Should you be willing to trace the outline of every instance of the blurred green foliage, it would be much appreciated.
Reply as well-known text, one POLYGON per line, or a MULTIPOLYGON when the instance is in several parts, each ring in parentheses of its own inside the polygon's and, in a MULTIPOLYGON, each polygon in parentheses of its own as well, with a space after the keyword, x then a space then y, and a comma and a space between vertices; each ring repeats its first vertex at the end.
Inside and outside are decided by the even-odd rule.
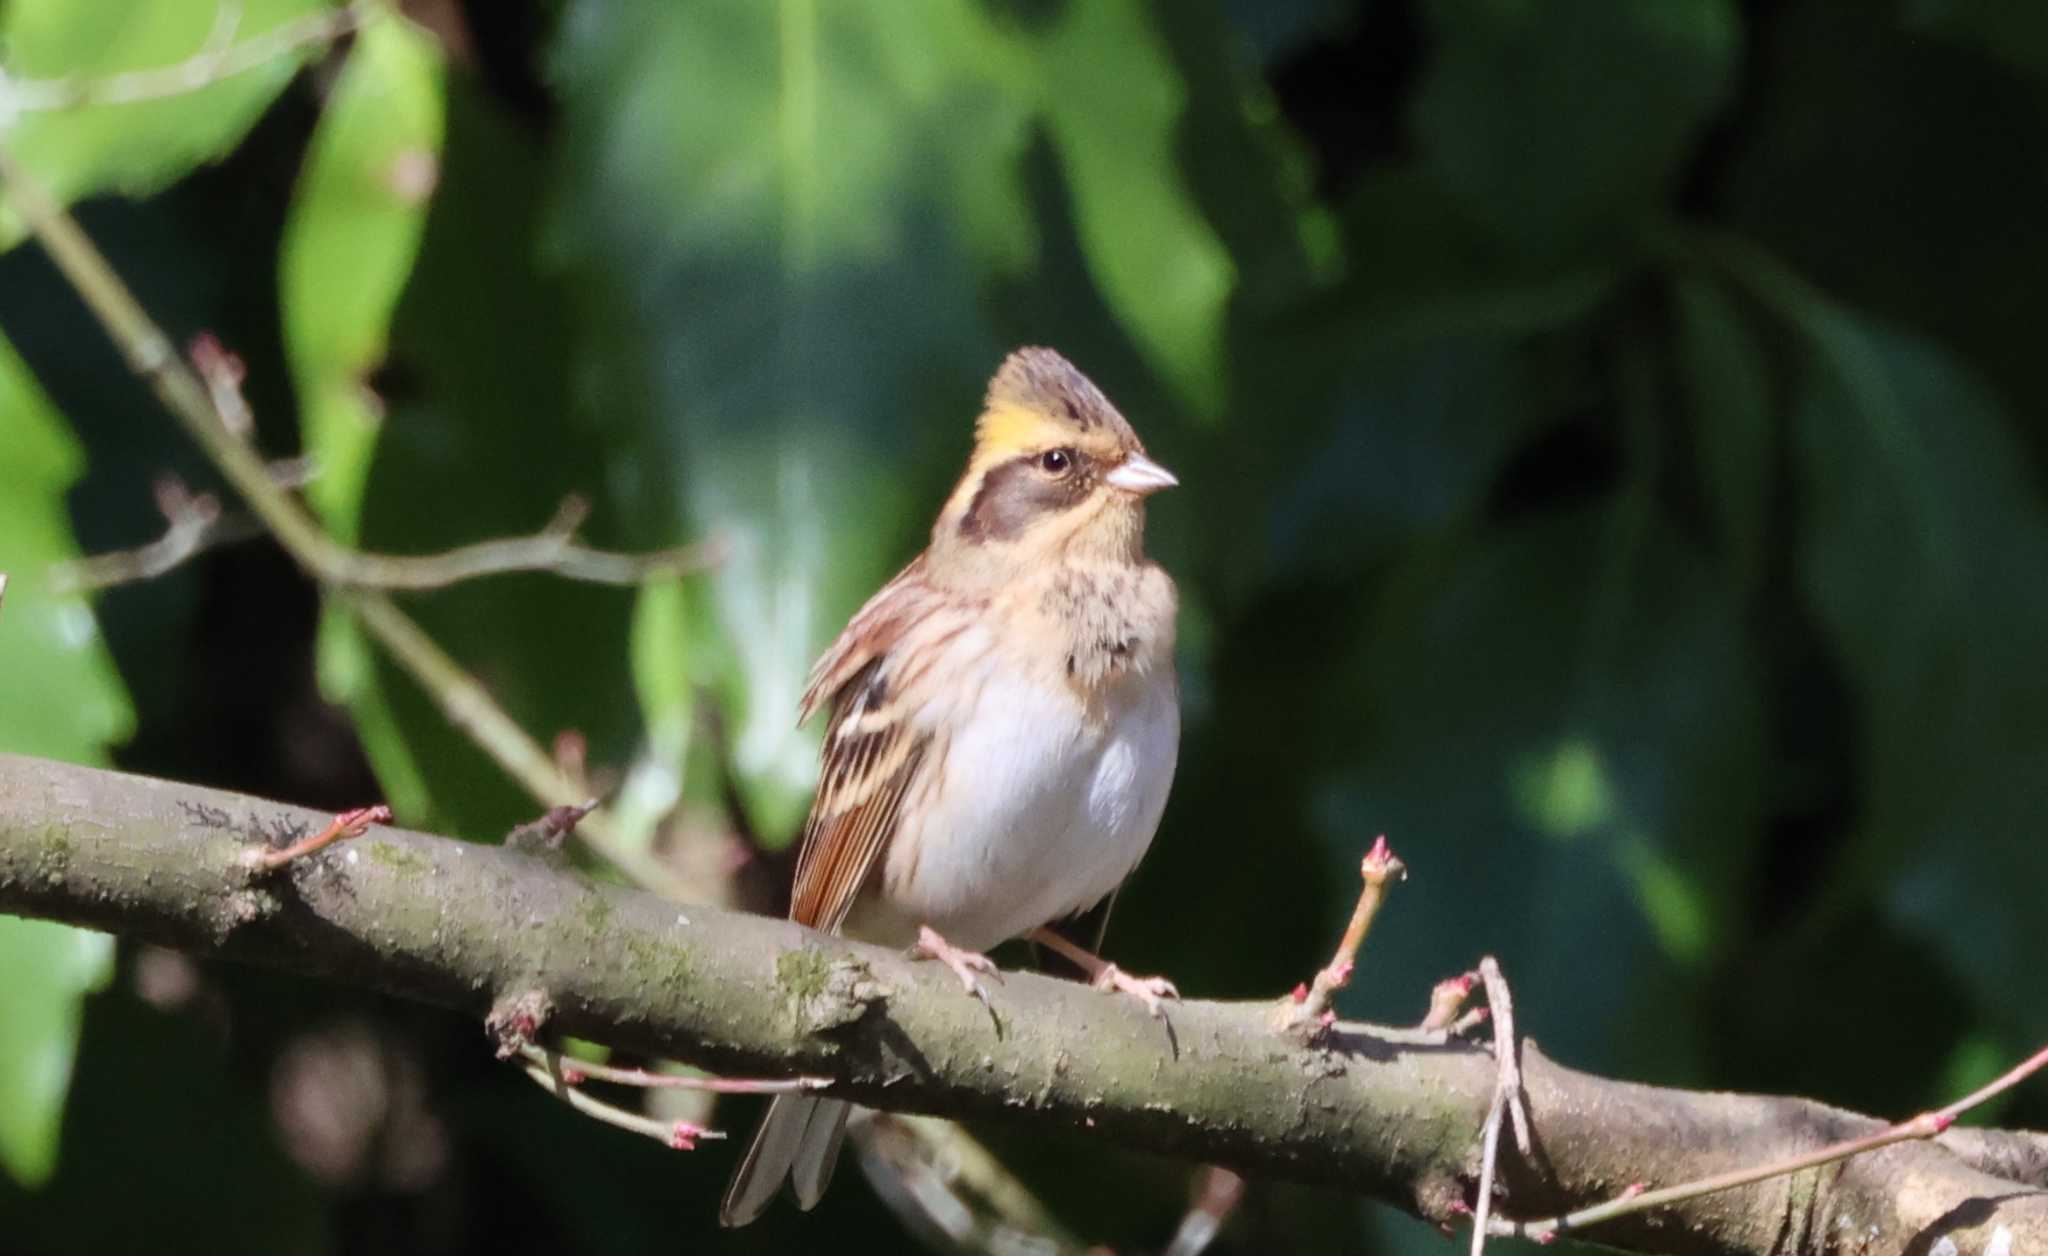
MULTIPOLYGON (((584 734, 593 766, 662 768, 644 809, 679 792, 774 850, 790 837, 808 797, 814 742, 790 727, 812 657, 848 613, 919 545, 964 453, 982 381, 1007 347, 1047 342, 1091 373, 1185 486, 1157 500, 1150 545, 1181 581, 1187 709, 1180 779, 1155 852, 1121 900, 1110 949, 1216 996, 1283 991, 1315 967, 1354 889, 1358 855, 1380 831, 1414 869, 1373 938, 1348 1011, 1413 1020, 1435 979, 1496 953, 1516 982, 1524 1025, 1580 1067, 1689 1085, 1785 1090, 1903 1114, 1981 1080, 2048 1032, 2048 1005, 2026 975, 2048 950, 2048 20, 2025 6, 1909 0, 1341 0, 423 5, 420 27, 373 8, 353 37, 302 48, 202 90, 89 108, 37 108, 105 77, 264 37, 313 4, 0 7, 0 142, 80 209, 89 228, 177 336, 215 330, 247 359, 260 440, 320 465, 307 494, 337 534, 381 550, 421 551, 530 530, 568 493, 591 502, 594 543, 663 546, 717 532, 733 555, 715 575, 636 593, 513 576, 410 598, 405 605, 521 722, 584 734)), ((20 927, 0 922, 0 1231, 64 1252, 147 1233, 165 1249, 725 1246, 897 1249, 901 1234, 860 1186, 732 1236, 712 1229, 717 1153, 679 1159, 546 1107, 490 1067, 475 1035, 431 1016, 212 968, 166 996, 125 949, 121 982, 86 1002, 80 1083, 59 1109, 80 999, 95 966, 37 959, 20 927), (370 1027, 387 1078, 424 1077, 412 1103, 443 1132, 437 1172, 407 1176, 387 1145, 407 1109, 398 1083, 347 1172, 326 1170, 291 1120, 292 1052, 341 1021, 370 1027), (88 1214, 95 1165, 188 1160, 204 1129, 206 1174, 276 1184, 231 1233, 172 1221, 199 1216, 199 1169, 174 1162, 130 1203, 133 1221, 88 1214)), ((345 620, 258 546, 104 595, 93 608, 140 715, 119 763, 335 805, 388 795, 408 821, 491 840, 534 808, 345 620)), ((96 651, 84 603, 43 592, 42 573, 77 549, 135 545, 152 535, 144 485, 165 469, 210 483, 31 246, 0 255, 0 747, 88 759, 124 737, 122 693, 96 651)), ((1157 1248, 1182 1207, 1186 1175, 1173 1165, 992 1129, 989 1136, 1079 1233, 1157 1248)), ((1375 1209, 1290 1189, 1257 1190, 1222 1241, 1232 1251, 1387 1249, 1434 1244, 1375 1209)), ((2038 1088, 2001 1117, 2048 1124, 2038 1088)))

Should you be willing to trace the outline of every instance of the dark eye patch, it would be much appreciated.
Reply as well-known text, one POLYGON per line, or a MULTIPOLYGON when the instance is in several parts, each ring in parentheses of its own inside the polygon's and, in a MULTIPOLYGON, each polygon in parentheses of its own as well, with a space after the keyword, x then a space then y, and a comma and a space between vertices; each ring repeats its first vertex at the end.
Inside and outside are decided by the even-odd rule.
POLYGON ((973 543, 1013 539, 1025 526, 1038 517, 1071 508, 1087 498, 1093 487, 1095 467, 1091 459, 1077 451, 1065 450, 1071 460, 1071 469, 1065 475, 1048 476, 1043 453, 1022 454, 988 470, 959 525, 960 536, 973 543))

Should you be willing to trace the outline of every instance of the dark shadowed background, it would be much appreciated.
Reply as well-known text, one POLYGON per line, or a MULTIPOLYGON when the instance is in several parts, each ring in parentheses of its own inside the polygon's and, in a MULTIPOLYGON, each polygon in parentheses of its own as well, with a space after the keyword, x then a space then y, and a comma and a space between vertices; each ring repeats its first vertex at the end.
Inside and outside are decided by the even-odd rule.
MULTIPOLYGON (((412 552, 539 528, 568 493, 588 500, 593 543, 640 549, 722 534, 733 554, 714 576, 636 591, 516 575, 402 600, 533 734, 581 733, 596 784, 620 783, 660 847, 718 893, 773 910, 778 861, 807 800, 815 741, 790 727, 802 673, 855 605, 913 552, 965 458, 982 382, 1011 346, 1055 345, 1114 397, 1182 487, 1153 500, 1150 547, 1180 581, 1186 729, 1178 784, 1153 853, 1120 900, 1107 951, 1198 996, 1276 996, 1314 971, 1342 926, 1365 845, 1384 831, 1413 870, 1376 927, 1346 1013, 1412 1022, 1436 979, 1499 955, 1527 1030, 1566 1063, 1650 1082, 1781 1091, 1901 1116, 1977 1085, 2048 1034, 2041 815, 2048 800, 2048 229, 2048 7, 1983 0, 1364 0, 421 3, 198 92, 141 104, 43 111, 20 89, 183 60, 210 36, 242 42, 319 7, 311 0, 245 0, 229 29, 211 0, 9 0, 0 11, 0 141, 59 193, 179 342, 208 330, 243 358, 265 453, 314 458, 310 499, 338 536, 412 552)), ((0 1250, 26 1252, 901 1251, 909 1240, 851 1168, 820 1210, 725 1234, 713 1222, 731 1145, 680 1154, 575 1117, 492 1059, 478 1025, 404 1005, 0 919, 0 1250)), ((155 538, 158 477, 221 485, 11 217, 0 220, 0 564, 16 576, 0 621, 0 745, 339 808, 389 798, 403 822, 491 842, 538 810, 264 540, 212 550, 163 577, 77 601, 47 587, 50 562, 155 538)), ((1130 1253, 1162 1248, 1186 1203, 1191 1167, 1121 1154, 1072 1135, 980 1130, 1074 1232, 1130 1253)), ((1446 1251, 1423 1227, 1346 1197, 1256 1184, 1214 1251, 1446 1251)), ((1984 1114, 1998 1123, 2048 1125, 2038 1084, 1984 1114)))

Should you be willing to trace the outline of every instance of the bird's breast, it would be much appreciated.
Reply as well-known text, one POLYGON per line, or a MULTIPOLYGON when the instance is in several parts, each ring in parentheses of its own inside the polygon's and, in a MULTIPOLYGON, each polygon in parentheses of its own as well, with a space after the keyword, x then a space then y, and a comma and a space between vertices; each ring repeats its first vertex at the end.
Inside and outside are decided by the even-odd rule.
POLYGON ((1091 906, 1111 892, 1136 867, 1157 828, 1177 760, 1179 722, 1176 685, 1170 669, 1153 671, 1109 688, 1092 704, 1066 684, 1050 683, 1038 667, 991 665, 936 722, 938 762, 924 782, 924 797, 905 807, 903 826, 892 839, 881 870, 848 921, 848 931, 884 943, 909 942, 919 924, 929 924, 960 946, 983 948, 1091 906))

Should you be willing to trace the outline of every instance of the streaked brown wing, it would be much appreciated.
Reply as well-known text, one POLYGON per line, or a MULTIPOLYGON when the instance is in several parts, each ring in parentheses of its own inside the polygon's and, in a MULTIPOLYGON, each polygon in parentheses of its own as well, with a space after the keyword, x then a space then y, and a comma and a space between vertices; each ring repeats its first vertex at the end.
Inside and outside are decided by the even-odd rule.
POLYGON ((881 669, 883 658, 875 658, 842 687, 835 699, 818 790, 803 832, 790 911, 792 920, 826 931, 836 931, 899 823, 902 805, 924 763, 932 741, 932 734, 913 732, 903 721, 886 719, 887 699, 881 669))

